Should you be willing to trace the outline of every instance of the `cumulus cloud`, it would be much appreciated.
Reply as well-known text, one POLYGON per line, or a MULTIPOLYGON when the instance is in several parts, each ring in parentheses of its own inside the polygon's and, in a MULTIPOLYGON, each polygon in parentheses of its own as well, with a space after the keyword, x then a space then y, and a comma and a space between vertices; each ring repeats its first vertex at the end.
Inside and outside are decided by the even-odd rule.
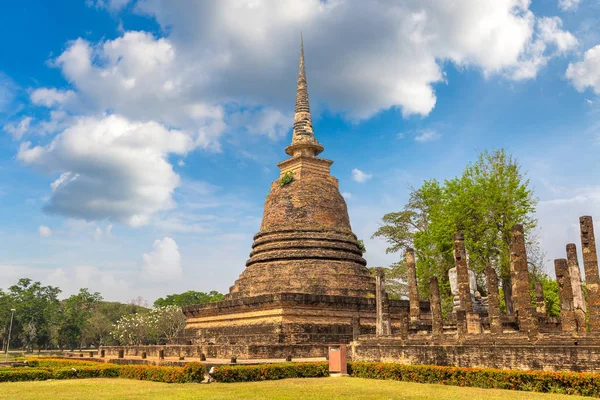
MULTIPOLYGON (((462 0, 453 2, 406 0, 394 3, 382 1, 369 2, 304 0, 286 1, 195 2, 163 0, 139 0, 134 9, 153 17, 170 33, 167 37, 157 38, 146 32, 126 32, 119 38, 94 44, 82 39, 76 40, 53 62, 76 89, 80 103, 100 109, 111 109, 132 119, 151 119, 177 127, 196 128, 215 141, 222 130, 223 104, 239 104, 247 110, 238 119, 251 121, 248 130, 277 138, 290 127, 286 113, 293 104, 294 77, 297 73, 298 31, 304 29, 309 85, 315 104, 325 103, 333 110, 347 113, 350 118, 366 118, 383 109, 398 108, 405 115, 428 115, 435 105, 436 98, 433 84, 444 81, 443 62, 450 61, 461 67, 480 69, 485 75, 502 74, 513 79, 533 78, 550 58, 571 49, 576 41, 572 35, 562 29, 560 18, 535 17, 526 0, 462 0)), ((115 2, 117 10, 127 1, 115 2)))
POLYGON ((424 130, 421 130, 417 132, 415 137, 414 140, 421 143, 433 141, 438 140, 441 136, 439 133, 434 130, 428 129, 424 130))
MULTIPOLYGON (((435 105, 436 98, 432 85, 445 79, 442 68, 443 61, 450 61, 462 67, 475 67, 487 75, 500 73, 516 79, 534 76, 552 54, 547 54, 548 46, 554 39, 545 35, 547 22, 535 16, 529 9, 529 0, 464 0, 451 2, 406 0, 399 2, 310 1, 221 2, 217 4, 159 0, 138 1, 138 9, 155 17, 162 26, 170 28, 170 41, 178 48, 184 49, 214 78, 204 86, 208 92, 226 94, 232 97, 243 95, 262 104, 276 104, 290 99, 283 88, 291 88, 290 79, 297 67, 297 32, 304 29, 310 92, 335 110, 348 112, 351 117, 365 118, 382 109, 397 107, 406 115, 414 114, 427 115, 435 105), (526 64, 529 73, 514 74, 526 64)), ((558 24, 554 33, 567 35, 558 24)))
POLYGON ((49 227, 45 226, 40 226, 38 230, 39 232, 40 237, 45 238, 47 238, 51 236, 52 235, 52 231, 49 227))
POLYGON ((59 134, 47 146, 33 146, 28 142, 21 145, 17 158, 26 164, 36 166, 48 172, 55 172, 61 175, 51 183, 52 194, 44 210, 50 213, 89 220, 108 220, 121 222, 133 226, 145 225, 154 213, 171 208, 173 204, 172 195, 181 180, 166 158, 171 154, 184 154, 195 147, 193 139, 182 131, 170 130, 155 122, 134 122, 113 114, 102 118, 87 117, 78 118, 75 124, 59 134))
POLYGON ((23 117, 18 124, 8 124, 4 125, 3 130, 13 136, 14 139, 19 140, 29 131, 31 123, 33 119, 32 117, 23 117))
POLYGON ((363 183, 372 178, 372 174, 366 173, 356 168, 352 170, 352 178, 355 182, 359 183, 363 183))
POLYGON ((153 251, 143 254, 142 259, 141 277, 145 280, 150 281, 170 281, 180 279, 182 274, 181 263, 181 258, 177 244, 171 237, 165 237, 161 240, 155 240, 153 244, 153 251))
POLYGON ((71 100, 75 97, 75 93, 71 90, 58 90, 54 88, 41 88, 33 91, 30 96, 31 101, 33 104, 40 105, 47 107, 51 107, 55 105, 63 104, 71 100))
POLYGON ((600 94, 600 45, 598 45, 585 52, 583 60, 575 63, 570 63, 566 72, 566 76, 578 91, 583 92, 586 88, 590 87, 596 94, 600 94))

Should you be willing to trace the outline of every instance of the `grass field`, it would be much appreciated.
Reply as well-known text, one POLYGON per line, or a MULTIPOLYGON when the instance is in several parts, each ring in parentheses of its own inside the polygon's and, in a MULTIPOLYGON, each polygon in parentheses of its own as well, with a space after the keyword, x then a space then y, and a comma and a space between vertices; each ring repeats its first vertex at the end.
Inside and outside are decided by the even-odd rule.
POLYGON ((42 400, 80 400, 121 399, 125 400, 142 399, 201 399, 206 400, 239 399, 369 399, 377 400, 400 399, 418 399, 521 400, 565 400, 588 399, 584 397, 499 390, 493 389, 463 388, 458 387, 339 377, 331 378, 312 378, 229 384, 169 384, 121 379, 92 379, 31 382, 16 382, 0 383, 0 399, 42 400))

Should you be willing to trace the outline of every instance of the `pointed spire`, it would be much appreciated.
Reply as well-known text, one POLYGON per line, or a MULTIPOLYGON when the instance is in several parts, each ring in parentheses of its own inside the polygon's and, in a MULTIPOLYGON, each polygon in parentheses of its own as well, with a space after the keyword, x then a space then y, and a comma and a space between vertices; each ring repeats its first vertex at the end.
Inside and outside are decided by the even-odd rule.
POLYGON ((319 143, 314 136, 312 121, 310 110, 306 76, 305 71, 304 53, 302 33, 301 32, 300 43, 300 60, 297 87, 296 101, 293 130, 292 144, 286 148, 286 153, 293 156, 300 154, 316 156, 323 151, 323 147, 319 143))

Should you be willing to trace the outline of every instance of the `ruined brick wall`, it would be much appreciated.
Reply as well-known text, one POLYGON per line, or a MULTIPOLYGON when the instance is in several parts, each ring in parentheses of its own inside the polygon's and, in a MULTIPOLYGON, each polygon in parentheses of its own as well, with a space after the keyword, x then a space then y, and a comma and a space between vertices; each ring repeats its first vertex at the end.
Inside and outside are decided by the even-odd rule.
POLYGON ((474 341, 470 343, 424 343, 414 343, 390 340, 364 341, 352 344, 349 352, 353 361, 366 361, 399 362, 405 364, 419 365, 424 364, 430 365, 529 370, 600 372, 600 345, 586 345, 569 339, 555 340, 545 344, 541 343, 534 345, 528 342, 526 338, 509 338, 502 341, 496 340, 474 341))

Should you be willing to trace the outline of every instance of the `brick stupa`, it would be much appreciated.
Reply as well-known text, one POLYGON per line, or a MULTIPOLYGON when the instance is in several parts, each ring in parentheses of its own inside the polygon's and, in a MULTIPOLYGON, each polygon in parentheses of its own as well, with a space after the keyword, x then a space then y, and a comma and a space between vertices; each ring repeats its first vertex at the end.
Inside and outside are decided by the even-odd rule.
POLYGON ((267 358, 293 356, 323 356, 327 344, 348 342, 359 333, 375 332, 375 278, 370 275, 357 238, 351 229, 346 203, 339 192, 337 179, 329 175, 332 161, 317 157, 324 149, 314 135, 310 111, 302 41, 292 141, 285 151, 291 157, 279 163, 280 177, 274 181, 265 202, 263 219, 259 232, 255 235, 251 253, 245 269, 222 302, 184 307, 187 320, 185 339, 188 344, 201 346, 204 353, 209 357, 267 358), (291 183, 282 184, 282 177, 292 175, 291 183))

